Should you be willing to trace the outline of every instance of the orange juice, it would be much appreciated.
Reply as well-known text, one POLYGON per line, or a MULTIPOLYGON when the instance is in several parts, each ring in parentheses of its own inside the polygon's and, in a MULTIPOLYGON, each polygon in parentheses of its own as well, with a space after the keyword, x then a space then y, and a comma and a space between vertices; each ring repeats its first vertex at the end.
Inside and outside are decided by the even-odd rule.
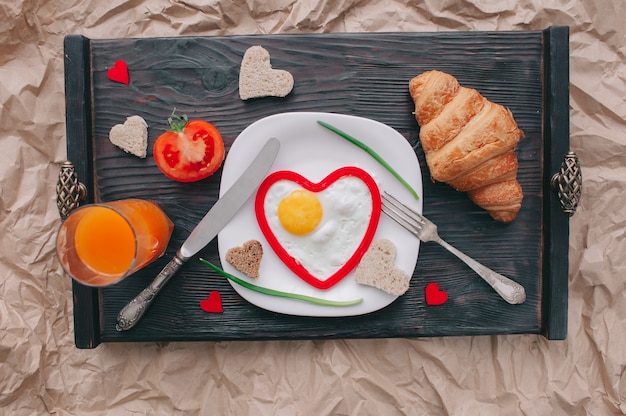
POLYGON ((129 269, 132 264, 136 254, 135 236, 132 228, 126 219, 114 210, 103 206, 93 206, 85 215, 77 225, 74 238, 74 243, 77 256, 87 267, 102 275, 118 275, 129 269))
POLYGON ((94 204, 79 208, 68 217, 61 227, 57 241, 57 253, 64 268, 76 281, 93 286, 103 286, 114 283, 142 268, 162 255, 167 247, 174 225, 156 203, 137 199, 128 199, 98 204, 94 204))

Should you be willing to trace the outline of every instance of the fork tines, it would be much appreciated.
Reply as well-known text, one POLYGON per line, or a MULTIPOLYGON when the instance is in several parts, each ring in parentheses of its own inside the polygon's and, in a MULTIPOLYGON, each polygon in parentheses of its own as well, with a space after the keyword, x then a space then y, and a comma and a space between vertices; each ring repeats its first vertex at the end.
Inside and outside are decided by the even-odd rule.
POLYGON ((394 221, 412 233, 416 235, 418 234, 424 224, 424 220, 420 214, 385 191, 383 191, 382 198, 382 211, 394 221))

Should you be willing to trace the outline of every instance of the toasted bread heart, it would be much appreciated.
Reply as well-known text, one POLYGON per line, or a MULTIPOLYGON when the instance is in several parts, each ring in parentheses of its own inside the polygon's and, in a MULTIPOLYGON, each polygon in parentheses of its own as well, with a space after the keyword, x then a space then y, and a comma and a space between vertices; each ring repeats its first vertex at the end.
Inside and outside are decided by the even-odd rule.
POLYGON ((294 83, 293 76, 288 71, 272 69, 269 52, 261 46, 253 46, 246 51, 242 60, 239 77, 239 93, 242 100, 254 98, 271 96, 282 97, 286 96, 292 91, 294 83))
POLYGON ((147 141, 148 135, 147 128, 147 124, 143 118, 139 116, 132 116, 127 118, 124 124, 116 124, 110 131, 109 138, 112 143, 126 152, 133 154, 141 158, 145 158, 147 154, 147 141))
POLYGON ((404 294, 409 288, 410 278, 406 273, 395 267, 394 263, 396 252, 396 247, 390 240, 382 239, 373 243, 363 257, 355 272, 354 278, 357 283, 372 286, 391 294, 397 296, 404 294))
POLYGON ((256 240, 250 240, 245 242, 242 247, 234 247, 229 249, 226 254, 226 261, 238 270, 253 278, 258 278, 260 265, 263 254, 263 249, 261 243, 256 240))

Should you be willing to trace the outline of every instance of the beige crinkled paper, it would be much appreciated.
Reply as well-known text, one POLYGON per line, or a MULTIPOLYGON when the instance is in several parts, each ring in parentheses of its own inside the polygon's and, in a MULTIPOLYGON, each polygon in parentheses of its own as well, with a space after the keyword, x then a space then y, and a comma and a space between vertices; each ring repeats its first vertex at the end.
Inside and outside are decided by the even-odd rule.
POLYGON ((479 0, 451 1, 261 1, 209 2, 188 0, 47 2, 0 0, 0 229, 0 415, 194 415, 198 414, 435 415, 593 415, 626 414, 626 113, 626 4, 621 0, 586 2, 529 0, 492 2, 479 0), (56 261, 54 247, 59 222, 54 191, 59 167, 65 156, 63 36, 78 33, 95 38, 107 38, 284 33, 493 30, 540 30, 552 25, 570 26, 570 65, 571 147, 580 157, 584 178, 582 203, 570 222, 568 340, 555 343, 534 335, 366 340, 315 340, 309 341, 103 344, 92 351, 74 348, 71 285, 56 261))

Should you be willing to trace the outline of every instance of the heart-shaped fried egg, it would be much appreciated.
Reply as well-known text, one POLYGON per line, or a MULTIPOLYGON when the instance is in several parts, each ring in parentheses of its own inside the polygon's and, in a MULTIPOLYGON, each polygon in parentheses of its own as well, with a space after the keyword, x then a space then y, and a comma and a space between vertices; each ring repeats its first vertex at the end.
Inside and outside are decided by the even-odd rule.
POLYGON ((371 177, 358 168, 347 167, 334 172, 318 184, 314 184, 294 172, 282 171, 268 177, 260 189, 259 195, 262 201, 257 200, 257 217, 262 230, 270 245, 288 267, 306 281, 320 288, 330 287, 348 273, 356 264, 371 242, 380 214, 380 197, 375 183, 371 177))

